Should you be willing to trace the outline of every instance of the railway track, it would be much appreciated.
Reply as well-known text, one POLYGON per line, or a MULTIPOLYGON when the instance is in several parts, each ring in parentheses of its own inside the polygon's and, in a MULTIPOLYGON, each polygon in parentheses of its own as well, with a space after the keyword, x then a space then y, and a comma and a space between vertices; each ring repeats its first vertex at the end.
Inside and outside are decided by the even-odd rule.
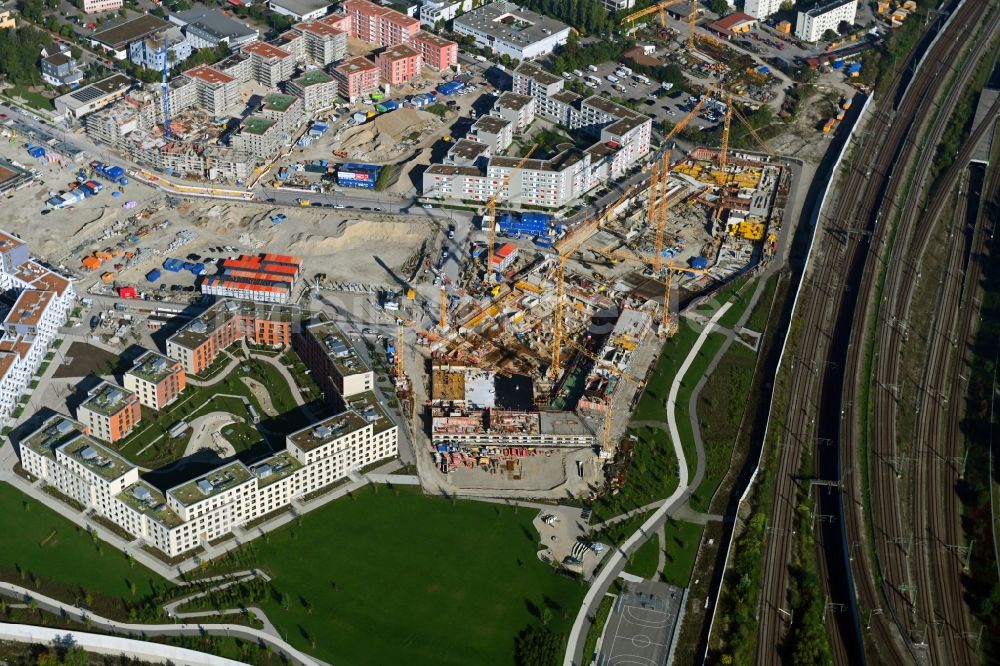
MULTIPOLYGON (((757 663, 775 663, 783 658, 781 647, 791 610, 784 607, 788 586, 788 570, 796 499, 803 481, 797 479, 803 446, 813 447, 827 463, 818 466, 834 472, 828 480, 845 483, 851 489, 847 501, 856 520, 848 522, 846 543, 843 524, 835 519, 842 510, 843 495, 835 489, 825 488, 821 491, 821 515, 832 517, 822 525, 821 537, 827 557, 822 563, 833 607, 851 608, 855 601, 849 563, 859 550, 846 544, 860 543, 865 529, 859 498, 863 481, 850 473, 858 468, 854 446, 841 446, 841 419, 854 404, 842 401, 849 335, 858 301, 857 279, 866 265, 871 244, 868 236, 875 232, 883 198, 898 186, 894 166, 907 163, 914 146, 911 130, 926 119, 926 101, 934 98, 953 58, 954 48, 980 10, 967 3, 961 6, 936 43, 927 51, 924 65, 914 74, 895 111, 892 104, 901 75, 876 109, 875 126, 889 128, 875 137, 870 133, 854 153, 854 166, 840 189, 840 199, 827 220, 828 235, 820 239, 821 257, 805 281, 796 348, 806 352, 794 359, 784 424, 775 497, 765 550, 765 568, 759 613, 757 663), (850 477, 842 478, 840 464, 850 477), (847 585, 831 584, 836 580, 847 585)), ((866 656, 860 637, 858 613, 839 614, 829 626, 837 663, 864 663, 866 656)), ((868 617, 865 622, 886 663, 911 663, 915 658, 896 625, 882 616, 868 617)), ((873 577, 865 575, 856 580, 858 600, 874 610, 880 594, 873 577)))

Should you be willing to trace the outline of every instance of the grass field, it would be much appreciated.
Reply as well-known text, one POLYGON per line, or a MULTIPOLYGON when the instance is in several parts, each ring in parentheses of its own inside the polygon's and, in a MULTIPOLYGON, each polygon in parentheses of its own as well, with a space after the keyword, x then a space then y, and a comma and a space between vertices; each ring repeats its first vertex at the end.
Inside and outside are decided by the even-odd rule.
POLYGON ((629 559, 629 563, 625 568, 626 572, 648 579, 652 579, 655 575, 659 560, 660 545, 658 536, 654 533, 646 542, 635 551, 629 559))
POLYGON ((53 103, 50 99, 39 93, 28 91, 26 87, 19 85, 14 85, 7 88, 3 93, 12 98, 22 98, 28 106, 45 111, 53 111, 55 107, 53 103))
POLYGON ((94 540, 86 531, 5 483, 0 483, 0 533, 6 535, 0 548, 0 578, 27 587, 36 587, 32 578, 37 578, 41 584, 37 589, 68 601, 74 601, 67 591, 82 586, 95 597, 95 609, 103 606, 96 598, 133 600, 151 593, 154 583, 161 589, 168 584, 159 576, 138 564, 132 565, 121 552, 103 542, 94 540))
POLYGON ((552 631, 567 632, 586 589, 580 584, 555 572, 536 558, 538 536, 530 523, 535 512, 491 504, 426 497, 409 490, 367 489, 304 516, 300 521, 251 544, 255 555, 236 556, 228 561, 213 563, 209 570, 245 566, 247 556, 268 572, 283 598, 261 604, 290 642, 332 663, 432 665, 513 664, 514 635, 545 616, 552 631))
POLYGON ((704 527, 698 524, 668 519, 664 527, 666 562, 662 578, 664 582, 680 587, 686 587, 689 582, 697 551, 704 527))
POLYGON ((683 319, 676 334, 666 342, 655 367, 649 378, 632 420, 645 421, 649 420, 666 421, 666 414, 664 404, 668 396, 671 383, 681 364, 700 333, 701 328, 683 319))

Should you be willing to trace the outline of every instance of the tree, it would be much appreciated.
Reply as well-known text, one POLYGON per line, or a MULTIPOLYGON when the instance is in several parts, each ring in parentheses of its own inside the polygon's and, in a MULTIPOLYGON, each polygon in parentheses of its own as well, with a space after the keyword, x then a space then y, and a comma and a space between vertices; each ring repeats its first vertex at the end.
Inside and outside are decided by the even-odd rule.
POLYGON ((785 12, 793 10, 795 6, 794 0, 784 0, 781 4, 780 9, 785 12))
POLYGON ((831 29, 827 29, 822 35, 821 40, 831 42, 838 40, 839 36, 837 32, 831 29))
POLYGON ((730 7, 726 0, 712 0, 710 7, 711 11, 721 16, 726 14, 730 12, 730 7))
POLYGON ((565 636, 556 633, 546 627, 530 626, 521 631, 515 639, 515 663, 519 666, 556 666, 560 660, 565 636))

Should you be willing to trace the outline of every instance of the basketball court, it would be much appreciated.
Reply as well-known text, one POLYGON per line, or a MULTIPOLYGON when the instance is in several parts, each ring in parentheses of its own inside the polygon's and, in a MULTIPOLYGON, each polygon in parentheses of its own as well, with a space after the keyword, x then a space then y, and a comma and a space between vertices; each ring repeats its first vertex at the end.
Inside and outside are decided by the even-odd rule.
POLYGON ((644 581, 631 584, 617 598, 606 626, 598 662, 598 666, 663 666, 667 661, 684 591, 662 583, 644 581))

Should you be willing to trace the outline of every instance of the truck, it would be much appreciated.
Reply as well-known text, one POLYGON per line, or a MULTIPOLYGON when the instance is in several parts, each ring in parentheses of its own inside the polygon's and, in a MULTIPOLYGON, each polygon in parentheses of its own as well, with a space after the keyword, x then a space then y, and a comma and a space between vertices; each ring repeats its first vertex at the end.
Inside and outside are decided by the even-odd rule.
POLYGON ((618 83, 619 80, 618 77, 612 74, 608 74, 605 78, 609 82, 613 84, 618 83))
POLYGON ((639 74, 633 76, 633 78, 636 82, 642 84, 647 85, 651 82, 648 77, 644 75, 637 75, 639 74))

